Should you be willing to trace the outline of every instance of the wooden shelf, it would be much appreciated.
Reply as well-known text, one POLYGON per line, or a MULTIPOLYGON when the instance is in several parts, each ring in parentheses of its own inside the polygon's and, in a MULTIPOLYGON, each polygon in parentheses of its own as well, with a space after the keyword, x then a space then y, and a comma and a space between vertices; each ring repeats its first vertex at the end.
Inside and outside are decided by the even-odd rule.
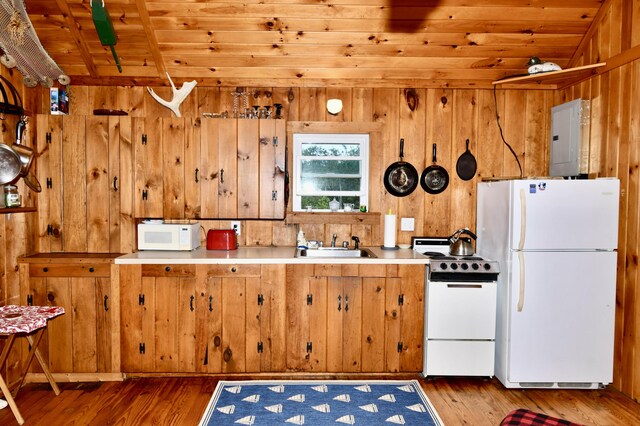
POLYGON ((0 214, 23 213, 30 212, 35 212, 37 211, 36 207, 14 207, 12 208, 0 208, 0 214))
POLYGON ((520 76, 493 81, 493 85, 499 85, 503 88, 552 89, 553 90, 562 88, 581 81, 593 75, 597 74, 597 68, 606 66, 606 62, 588 65, 557 71, 539 73, 524 76, 520 76))
POLYGON ((290 224, 323 224, 327 223, 336 224, 346 224, 355 225, 359 224, 376 225, 380 224, 380 212, 366 212, 368 213, 354 212, 347 213, 341 212, 287 212, 285 223, 290 224))

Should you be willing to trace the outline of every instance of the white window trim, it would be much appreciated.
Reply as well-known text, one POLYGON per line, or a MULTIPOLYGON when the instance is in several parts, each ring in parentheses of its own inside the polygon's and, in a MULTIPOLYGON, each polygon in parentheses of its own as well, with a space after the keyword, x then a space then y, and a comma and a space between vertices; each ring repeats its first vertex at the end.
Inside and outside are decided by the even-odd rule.
MULTIPOLYGON (((321 191, 315 194, 301 194, 300 191, 301 184, 300 179, 300 163, 303 158, 311 158, 301 156, 301 147, 302 143, 328 144, 345 143, 358 143, 361 147, 360 155, 361 167, 361 191, 343 191, 342 195, 349 196, 356 196, 360 197, 360 205, 368 206, 369 178, 369 157, 370 135, 367 133, 293 133, 293 180, 292 184, 293 194, 293 211, 304 211, 304 207, 301 204, 301 199, 303 195, 323 195, 321 191)), ((340 159, 348 157, 321 157, 324 159, 340 159)), ((328 209, 321 210, 317 209, 313 211, 331 211, 328 209)), ((340 177, 336 175, 330 175, 333 177, 340 177)))

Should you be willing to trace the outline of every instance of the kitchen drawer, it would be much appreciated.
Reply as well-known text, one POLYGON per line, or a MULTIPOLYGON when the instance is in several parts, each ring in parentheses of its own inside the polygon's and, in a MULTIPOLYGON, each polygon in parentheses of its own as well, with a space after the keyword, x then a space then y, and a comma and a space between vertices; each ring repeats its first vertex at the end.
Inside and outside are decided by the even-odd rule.
POLYGON ((107 263, 90 264, 90 263, 80 265, 65 263, 61 264, 45 263, 41 264, 33 263, 29 265, 29 275, 32 277, 89 277, 93 278, 100 277, 109 277, 110 275, 111 264, 107 263))
POLYGON ((426 376, 441 375, 480 376, 494 376, 494 358, 495 342, 491 341, 468 341, 428 340, 426 346, 426 376))
POLYGON ((167 265, 146 264, 141 266, 141 275, 144 277, 191 277, 195 277, 195 265, 185 265, 183 264, 167 265))
POLYGON ((228 265, 222 264, 220 265, 212 265, 207 267, 207 275, 212 276, 247 277, 261 277, 261 265, 228 265))
POLYGON ((427 338, 432 339, 479 339, 490 340, 495 338, 496 304, 497 296, 495 282, 470 283, 444 282, 429 282, 427 289, 427 338))

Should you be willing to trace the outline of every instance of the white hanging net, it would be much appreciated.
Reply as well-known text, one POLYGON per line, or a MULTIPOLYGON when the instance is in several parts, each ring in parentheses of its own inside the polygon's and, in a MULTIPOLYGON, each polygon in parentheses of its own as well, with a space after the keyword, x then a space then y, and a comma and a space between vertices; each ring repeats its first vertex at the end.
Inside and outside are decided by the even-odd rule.
POLYGON ((0 46, 4 52, 0 59, 0 63, 10 68, 16 67, 23 76, 25 86, 34 87, 39 83, 46 87, 52 87, 54 79, 65 85, 69 84, 69 78, 53 60, 42 46, 27 14, 23 0, 0 0, 0 46))

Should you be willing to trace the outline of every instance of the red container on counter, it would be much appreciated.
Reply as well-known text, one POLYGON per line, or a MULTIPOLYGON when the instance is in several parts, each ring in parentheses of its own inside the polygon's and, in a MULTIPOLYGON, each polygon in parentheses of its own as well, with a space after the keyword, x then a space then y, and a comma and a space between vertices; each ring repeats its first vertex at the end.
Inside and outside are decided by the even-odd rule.
POLYGON ((237 250, 237 242, 235 230, 220 230, 210 229, 207 234, 207 245, 206 243, 207 250, 237 250))

